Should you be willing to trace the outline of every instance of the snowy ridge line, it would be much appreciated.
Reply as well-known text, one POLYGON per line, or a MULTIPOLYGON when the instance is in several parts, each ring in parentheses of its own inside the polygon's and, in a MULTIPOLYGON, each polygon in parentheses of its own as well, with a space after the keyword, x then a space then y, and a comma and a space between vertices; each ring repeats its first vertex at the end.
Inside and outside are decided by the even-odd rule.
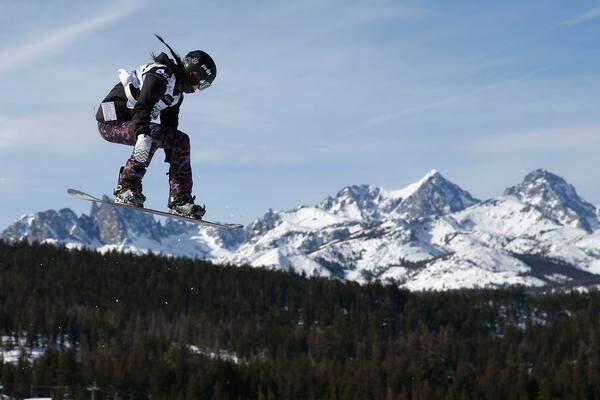
POLYGON ((140 253, 149 252, 209 260, 216 263, 245 264, 292 270, 309 275, 328 276, 362 283, 374 280, 386 281, 411 290, 438 290, 515 285, 539 287, 593 283, 600 274, 600 233, 599 210, 579 196, 574 188, 560 177, 540 168, 526 175, 522 182, 505 190, 501 197, 480 201, 433 169, 418 181, 398 190, 388 190, 368 185, 348 186, 314 206, 300 206, 287 211, 268 211, 242 231, 227 231, 198 227, 172 220, 159 222, 149 215, 131 210, 93 204, 89 215, 78 216, 69 209, 51 210, 24 216, 2 232, 3 240, 23 240, 61 244, 71 248, 89 247, 101 251, 114 250, 140 253))
POLYGON ((347 241, 352 240, 359 239, 364 236, 365 233, 372 235, 372 234, 369 230, 374 228, 378 226, 381 226, 382 222, 377 222, 363 228, 345 237, 338 239, 332 240, 321 245, 312 250, 309 251, 305 254, 309 255, 318 251, 328 246, 338 244, 347 241))

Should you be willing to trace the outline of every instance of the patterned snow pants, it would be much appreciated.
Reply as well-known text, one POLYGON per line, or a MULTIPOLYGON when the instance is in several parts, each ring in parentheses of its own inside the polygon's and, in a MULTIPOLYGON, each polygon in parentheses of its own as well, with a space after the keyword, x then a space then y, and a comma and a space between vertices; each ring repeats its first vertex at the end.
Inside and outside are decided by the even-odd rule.
MULTIPOLYGON (((142 179, 144 175, 152 157, 158 148, 163 148, 167 156, 166 161, 170 164, 169 175, 170 196, 185 195, 191 195, 193 182, 190 158, 190 141, 188 135, 175 129, 164 128, 159 124, 151 123, 149 136, 153 139, 147 163, 142 163, 136 160, 132 154, 125 164, 119 177, 119 185, 126 188, 142 189, 142 179)), ((134 146, 137 138, 130 127, 130 121, 98 122, 98 128, 102 137, 109 142, 134 146)))

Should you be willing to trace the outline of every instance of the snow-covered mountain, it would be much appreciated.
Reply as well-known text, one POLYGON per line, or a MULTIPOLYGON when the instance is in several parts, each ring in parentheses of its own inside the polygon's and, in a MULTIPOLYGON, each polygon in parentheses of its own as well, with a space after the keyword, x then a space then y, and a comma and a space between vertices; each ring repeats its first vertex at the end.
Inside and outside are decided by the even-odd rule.
POLYGON ((389 218, 402 218, 410 220, 426 216, 441 215, 460 210, 479 202, 467 192, 447 180, 436 170, 432 170, 420 180, 402 189, 389 192, 379 188, 366 185, 345 187, 334 197, 329 197, 322 201, 318 207, 328 213, 353 219, 368 221, 379 221, 389 218))
POLYGON ((174 255, 209 259, 216 262, 245 263, 257 266, 270 266, 364 282, 373 279, 389 280, 409 289, 442 289, 520 284, 531 286, 585 282, 600 282, 600 225, 595 207, 578 196, 574 188, 558 176, 543 170, 533 171, 519 184, 506 190, 501 197, 481 202, 434 170, 418 181, 402 189, 389 191, 368 185, 348 186, 314 206, 302 206, 286 211, 269 210, 242 232, 201 228, 172 220, 161 223, 148 214, 105 205, 93 205, 89 215, 76 216, 71 210, 49 211, 24 216, 1 233, 4 240, 48 241, 72 246, 88 246, 103 251, 112 249, 141 252, 149 250, 174 255))
POLYGON ((566 182, 564 179, 545 170, 539 169, 527 175, 522 183, 514 187, 509 188, 505 191, 505 195, 509 196, 511 195, 516 197, 524 203, 534 206, 542 212, 545 217, 556 220, 561 225, 579 227, 591 232, 598 227, 597 209, 591 204, 587 202, 578 196, 574 187, 566 182))
POLYGON ((64 244, 68 247, 91 247, 102 251, 117 250, 144 253, 148 251, 173 255, 209 259, 221 259, 242 243, 245 237, 244 232, 215 229, 211 228, 198 230, 195 226, 171 218, 162 223, 154 219, 151 215, 120 207, 113 207, 109 205, 92 203, 90 214, 77 217, 73 211, 67 208, 58 211, 51 210, 23 216, 2 232, 1 238, 8 241, 21 240, 64 244))

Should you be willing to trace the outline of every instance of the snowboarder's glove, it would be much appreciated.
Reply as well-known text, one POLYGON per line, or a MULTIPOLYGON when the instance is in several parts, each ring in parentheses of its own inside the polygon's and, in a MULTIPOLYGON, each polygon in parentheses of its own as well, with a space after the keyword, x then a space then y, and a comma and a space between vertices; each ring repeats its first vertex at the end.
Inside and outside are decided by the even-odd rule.
POLYGON ((135 160, 146 165, 148 165, 150 161, 151 157, 151 153, 152 139, 149 135, 141 134, 137 138, 133 153, 135 160))

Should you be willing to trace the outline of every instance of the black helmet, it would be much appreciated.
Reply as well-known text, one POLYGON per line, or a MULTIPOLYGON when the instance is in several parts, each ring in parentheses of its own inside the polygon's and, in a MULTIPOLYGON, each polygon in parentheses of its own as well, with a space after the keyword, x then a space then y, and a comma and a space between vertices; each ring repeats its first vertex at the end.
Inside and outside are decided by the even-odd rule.
MULTIPOLYGON (((213 82, 216 76, 217 72, 216 66, 212 58, 205 52, 201 50, 195 50, 188 53, 185 57, 183 64, 188 82, 190 86, 199 85, 201 91, 202 90, 210 86, 213 82)), ((190 91, 193 92, 193 87, 190 91)))
POLYGON ((217 72, 216 66, 212 58, 206 52, 199 50, 192 51, 187 54, 183 62, 179 56, 165 40, 159 34, 154 35, 169 49, 177 64, 176 74, 179 76, 184 75, 180 79, 178 76, 178 81, 181 89, 186 93, 194 93, 194 85, 199 85, 199 89, 202 90, 210 86, 213 82, 216 76, 217 72))

